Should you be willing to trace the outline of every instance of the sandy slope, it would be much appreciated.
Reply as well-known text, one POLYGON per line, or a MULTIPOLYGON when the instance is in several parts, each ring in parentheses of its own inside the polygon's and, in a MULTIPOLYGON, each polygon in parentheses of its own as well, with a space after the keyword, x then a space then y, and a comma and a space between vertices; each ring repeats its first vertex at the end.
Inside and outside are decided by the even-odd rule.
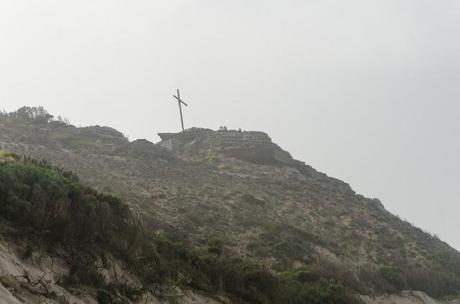
MULTIPOLYGON (((32 258, 25 261, 20 258, 17 251, 13 245, 0 241, 0 304, 32 304, 36 303, 45 304, 96 304, 98 303, 94 296, 94 292, 83 290, 72 290, 72 292, 64 288, 59 285, 59 278, 66 274, 68 270, 63 262, 56 258, 52 259, 49 257, 32 258)), ((174 303, 183 304, 213 304, 224 303, 224 301, 217 301, 189 291, 179 291, 174 303)), ((150 294, 146 294, 136 303, 151 304, 165 304, 170 301, 161 301, 150 294)), ((127 278, 130 274, 122 273, 118 274, 127 278)), ((107 275, 111 275, 109 270, 107 275)))

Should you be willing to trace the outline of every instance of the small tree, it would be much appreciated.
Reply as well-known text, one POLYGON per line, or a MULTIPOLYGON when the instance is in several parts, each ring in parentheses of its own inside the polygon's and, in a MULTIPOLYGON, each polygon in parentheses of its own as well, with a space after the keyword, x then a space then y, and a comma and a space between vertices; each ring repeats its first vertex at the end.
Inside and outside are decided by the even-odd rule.
POLYGON ((24 106, 17 110, 16 112, 10 113, 10 116, 16 118, 27 120, 36 120, 40 122, 48 122, 54 117, 46 111, 42 106, 36 107, 32 107, 24 106))

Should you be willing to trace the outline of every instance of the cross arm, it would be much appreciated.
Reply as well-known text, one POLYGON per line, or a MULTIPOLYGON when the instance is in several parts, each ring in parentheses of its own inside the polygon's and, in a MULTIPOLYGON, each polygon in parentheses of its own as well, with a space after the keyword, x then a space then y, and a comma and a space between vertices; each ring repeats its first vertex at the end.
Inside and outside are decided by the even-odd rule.
POLYGON ((181 100, 178 96, 174 95, 172 96, 179 102, 185 105, 186 106, 188 106, 188 104, 181 100))

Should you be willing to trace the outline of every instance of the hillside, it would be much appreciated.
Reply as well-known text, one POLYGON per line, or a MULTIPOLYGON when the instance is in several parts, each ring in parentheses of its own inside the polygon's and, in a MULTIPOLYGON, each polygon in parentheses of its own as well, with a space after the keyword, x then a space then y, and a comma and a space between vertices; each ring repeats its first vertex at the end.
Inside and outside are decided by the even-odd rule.
POLYGON ((22 159, 12 152, 0 152, 0 302, 9 304, 32 303, 97 303, 101 304, 118 303, 122 304, 139 303, 228 303, 359 303, 358 299, 340 284, 326 281, 303 282, 291 277, 279 276, 256 264, 240 258, 222 255, 218 243, 204 251, 187 249, 168 240, 166 236, 147 231, 124 203, 116 197, 98 192, 79 183, 78 177, 71 172, 50 165, 46 162, 27 158, 22 159))
POLYGON ((146 227, 149 232, 163 234, 186 247, 196 250, 214 248, 224 256, 240 257, 285 277, 303 278, 303 282, 317 282, 322 279, 339 281, 355 292, 369 295, 408 289, 424 291, 435 297, 457 294, 460 289, 460 254, 445 243, 393 215, 386 210, 379 200, 366 198, 354 192, 348 184, 328 176, 295 159, 271 141, 268 135, 261 132, 217 131, 193 128, 181 133, 160 133, 161 141, 155 144, 142 140, 131 142, 118 131, 105 127, 78 128, 61 121, 54 121, 44 112, 25 108, 17 112, 1 115, 0 120, 0 148, 20 154, 47 160, 79 175, 84 183, 104 192, 116 195, 129 204, 131 211, 146 227))

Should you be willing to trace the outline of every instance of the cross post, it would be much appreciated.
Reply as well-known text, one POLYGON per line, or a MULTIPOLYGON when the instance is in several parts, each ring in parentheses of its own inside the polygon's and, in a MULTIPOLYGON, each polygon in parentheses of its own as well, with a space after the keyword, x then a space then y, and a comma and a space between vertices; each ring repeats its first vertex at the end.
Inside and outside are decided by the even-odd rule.
POLYGON ((173 95, 173 97, 177 100, 179 108, 181 122, 182 130, 182 131, 186 130, 184 128, 183 116, 182 111, 182 104, 185 104, 183 105, 188 106, 182 99, 181 101, 180 92, 178 88, 177 91, 177 95, 173 95))

